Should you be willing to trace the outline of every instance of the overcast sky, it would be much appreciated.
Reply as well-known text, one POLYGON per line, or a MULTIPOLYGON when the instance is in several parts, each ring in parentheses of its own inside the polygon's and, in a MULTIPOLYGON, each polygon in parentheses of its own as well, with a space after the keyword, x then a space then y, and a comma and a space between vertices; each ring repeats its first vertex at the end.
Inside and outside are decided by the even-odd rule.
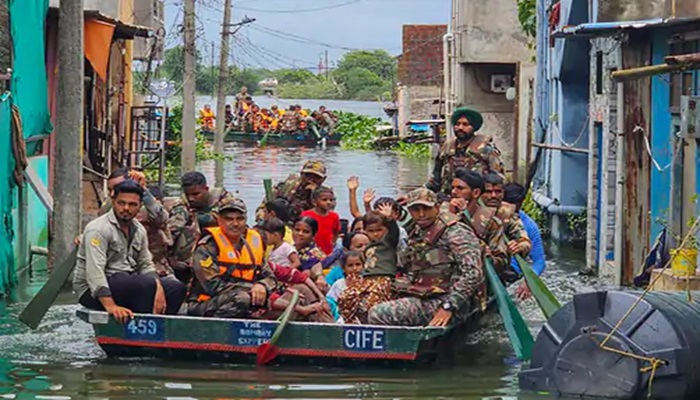
MULTIPOLYGON (((284 68, 292 67, 315 68, 327 49, 332 67, 345 51, 353 49, 384 49, 394 55, 401 54, 402 24, 445 24, 449 21, 451 0, 233 0, 233 21, 238 23, 245 15, 257 21, 242 28, 232 42, 232 62, 240 66, 249 67, 284 68)), ((211 64, 213 40, 215 53, 214 61, 218 63, 221 26, 224 0, 197 0, 198 48, 205 64, 211 64)), ((182 39, 177 32, 182 21, 182 0, 166 0, 166 47, 172 47, 180 43, 182 39)))

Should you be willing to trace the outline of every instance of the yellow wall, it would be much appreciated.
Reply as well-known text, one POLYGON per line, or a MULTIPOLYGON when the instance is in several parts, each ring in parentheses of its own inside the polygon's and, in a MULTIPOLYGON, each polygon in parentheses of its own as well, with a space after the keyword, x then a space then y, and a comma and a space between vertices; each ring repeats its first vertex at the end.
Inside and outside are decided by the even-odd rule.
MULTIPOLYGON (((127 146, 131 143, 131 108, 133 104, 133 76, 132 72, 133 56, 133 41, 129 40, 126 42, 124 59, 126 64, 125 67, 125 87, 124 91, 125 97, 125 130, 125 134, 127 146)), ((133 0, 120 0, 120 20, 129 24, 133 24, 134 2, 133 0)))

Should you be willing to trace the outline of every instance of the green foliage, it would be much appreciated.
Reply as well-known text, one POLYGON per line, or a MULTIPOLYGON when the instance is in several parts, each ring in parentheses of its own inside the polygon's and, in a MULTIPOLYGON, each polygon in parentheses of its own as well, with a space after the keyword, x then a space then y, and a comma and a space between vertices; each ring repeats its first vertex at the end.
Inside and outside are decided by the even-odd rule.
POLYGON ((273 74, 278 80, 279 84, 304 84, 312 80, 318 81, 317 77, 311 72, 305 69, 281 69, 273 72, 273 74))
POLYGON ((551 233, 549 227, 549 221, 548 217, 546 213, 541 206, 534 201, 532 197, 532 191, 528 190, 527 194, 523 202, 521 210, 531 217, 538 226, 542 237, 544 238, 549 237, 551 233))
POLYGON ((535 38, 537 33, 537 24, 536 13, 537 15, 536 6, 537 0, 516 0, 518 8, 518 19, 520 23, 521 27, 523 31, 527 36, 531 38, 535 38))
POLYGON ((384 80, 391 80, 395 73, 397 65, 396 59, 387 52, 383 50, 377 50, 373 51, 352 51, 344 54, 338 64, 338 68, 333 72, 340 75, 345 74, 354 69, 363 69, 370 72, 384 80))
POLYGON ((337 111, 336 114, 338 117, 338 124, 335 129, 342 137, 341 146, 346 149, 352 149, 369 150, 373 149, 373 143, 377 136, 376 125, 382 121, 378 118, 374 118, 354 113, 337 111))
POLYGON ((566 219, 568 226, 570 234, 570 241, 574 241, 581 240, 586 238, 587 230, 587 212, 585 211, 579 215, 571 214, 567 214, 566 219))
POLYGON ((399 142, 393 149, 399 154, 409 157, 414 158, 430 158, 430 144, 425 143, 419 144, 413 143, 399 142))
POLYGON ((278 90, 277 94, 280 98, 301 99, 335 99, 340 98, 339 87, 329 80, 312 77, 302 84, 290 83, 282 84, 278 85, 278 90))

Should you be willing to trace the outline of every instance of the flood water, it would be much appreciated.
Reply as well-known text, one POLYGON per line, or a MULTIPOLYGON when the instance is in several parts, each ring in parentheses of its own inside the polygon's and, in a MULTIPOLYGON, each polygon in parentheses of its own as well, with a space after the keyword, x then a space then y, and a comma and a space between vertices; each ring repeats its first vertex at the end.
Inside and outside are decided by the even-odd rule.
MULTIPOLYGON (((517 393, 517 373, 522 367, 514 358, 497 315, 489 315, 482 320, 476 332, 465 339, 468 345, 456 366, 415 369, 324 368, 309 366, 256 368, 252 366, 134 360, 107 359, 93 340, 91 327, 74 317, 77 307, 71 294, 62 295, 58 305, 52 307, 38 331, 31 331, 16 320, 28 294, 36 290, 38 282, 27 286, 25 281, 20 290, 0 305, 0 398, 74 399, 83 398, 106 399, 131 398, 154 399, 263 398, 388 398, 529 399, 534 397, 517 393)), ((338 199, 338 211, 348 219, 348 197, 345 182, 352 174, 360 176, 361 188, 374 187, 379 195, 395 196, 423 183, 427 175, 427 161, 403 158, 392 154, 342 150, 338 148, 318 149, 232 148, 226 150, 231 159, 225 164, 226 187, 237 192, 253 210, 263 197, 262 179, 270 177, 276 181, 299 169, 306 159, 322 159, 328 164, 328 184, 335 188, 338 199)), ((568 301, 575 292, 594 283, 576 275, 583 262, 580 254, 563 251, 551 256, 544 278, 560 300, 568 301)), ((535 334, 544 320, 534 300, 518 305, 535 334)), ((203 163, 200 169, 213 180, 213 163, 203 163)))

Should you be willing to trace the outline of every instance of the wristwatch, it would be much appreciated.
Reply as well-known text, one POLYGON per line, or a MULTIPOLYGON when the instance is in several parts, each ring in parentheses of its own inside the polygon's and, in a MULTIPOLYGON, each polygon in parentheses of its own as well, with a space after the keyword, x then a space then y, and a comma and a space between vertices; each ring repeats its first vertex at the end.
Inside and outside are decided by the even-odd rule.
POLYGON ((453 309, 453 305, 449 300, 442 303, 441 308, 446 311, 452 311, 453 309))

